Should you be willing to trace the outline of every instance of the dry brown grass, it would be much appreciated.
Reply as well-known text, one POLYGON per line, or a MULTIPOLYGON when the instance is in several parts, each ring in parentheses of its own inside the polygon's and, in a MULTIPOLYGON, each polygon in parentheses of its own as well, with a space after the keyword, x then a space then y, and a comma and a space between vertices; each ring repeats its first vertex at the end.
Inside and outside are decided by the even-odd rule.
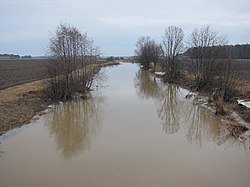
POLYGON ((8 88, 4 90, 0 90, 0 134, 6 131, 15 127, 19 127, 24 124, 29 122, 39 111, 44 110, 47 106, 49 102, 42 99, 42 90, 44 86, 44 80, 39 80, 41 81, 36 81, 8 88))
POLYGON ((2 90, 0 90, 0 102, 14 101, 19 99, 25 96, 23 95, 26 94, 30 92, 37 92, 41 91, 44 87, 46 81, 44 80, 38 80, 40 81, 35 81, 28 83, 23 84, 15 86, 2 90))

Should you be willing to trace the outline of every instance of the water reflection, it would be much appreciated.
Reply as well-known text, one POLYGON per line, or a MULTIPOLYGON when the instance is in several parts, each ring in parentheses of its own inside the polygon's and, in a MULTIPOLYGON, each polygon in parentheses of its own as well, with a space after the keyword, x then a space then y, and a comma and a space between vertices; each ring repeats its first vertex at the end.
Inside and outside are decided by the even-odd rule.
POLYGON ((152 98, 156 105, 158 117, 161 121, 163 126, 163 129, 166 134, 176 134, 180 131, 183 133, 189 143, 201 146, 206 142, 211 142, 219 146, 225 143, 235 144, 239 144, 238 140, 232 137, 225 127, 223 126, 218 118, 216 118, 212 112, 196 103, 197 96, 189 99, 184 98, 188 94, 187 90, 183 89, 171 84, 164 84, 158 79, 154 77, 148 72, 143 70, 139 70, 136 75, 134 82, 135 82, 136 93, 137 93, 139 98, 146 99, 152 98))
POLYGON ((158 111, 157 109, 158 116, 161 120, 163 123, 163 130, 168 134, 174 134, 178 132, 180 128, 180 106, 178 101, 177 100, 177 94, 178 90, 176 86, 169 84, 164 87, 162 87, 159 97, 155 98, 158 104, 158 111))
POLYGON ((69 159, 76 155, 80 152, 90 148, 91 138, 96 134, 96 130, 100 123, 100 106, 104 101, 103 97, 98 97, 94 99, 93 98, 85 100, 80 100, 67 102, 55 105, 51 114, 46 120, 46 124, 49 128, 50 134, 54 136, 56 141, 57 147, 62 153, 65 159, 69 159))
POLYGON ((186 134, 187 140, 191 143, 197 144, 201 146, 204 141, 214 142, 212 143, 218 144, 218 142, 222 137, 221 130, 222 132, 220 120, 214 117, 212 113, 211 113, 205 108, 198 105, 193 104, 189 109, 187 118, 188 116, 187 124, 188 122, 186 134))
POLYGON ((139 69, 139 71, 137 72, 134 80, 135 84, 136 92, 138 96, 142 99, 146 99, 159 97, 160 91, 160 85, 157 84, 156 78, 147 71, 143 70, 144 69, 139 69))

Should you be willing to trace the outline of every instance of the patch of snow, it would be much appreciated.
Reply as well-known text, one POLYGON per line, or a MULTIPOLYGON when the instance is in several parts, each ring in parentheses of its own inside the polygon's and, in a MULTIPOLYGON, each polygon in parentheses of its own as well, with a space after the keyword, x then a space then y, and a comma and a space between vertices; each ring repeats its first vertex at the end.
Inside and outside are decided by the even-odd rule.
POLYGON ((241 100, 237 100, 238 104, 242 105, 250 109, 250 101, 241 100))
POLYGON ((156 72, 153 74, 161 76, 165 75, 165 72, 156 72))
POLYGON ((52 107, 54 106, 50 105, 46 108, 52 109, 52 107))

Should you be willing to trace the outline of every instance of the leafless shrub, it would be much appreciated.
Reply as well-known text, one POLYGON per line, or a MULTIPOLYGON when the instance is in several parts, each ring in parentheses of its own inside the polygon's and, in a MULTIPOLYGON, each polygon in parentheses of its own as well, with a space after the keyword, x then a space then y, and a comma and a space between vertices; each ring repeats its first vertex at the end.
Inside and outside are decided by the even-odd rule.
POLYGON ((223 101, 228 102, 234 99, 238 94, 238 92, 236 88, 239 83, 239 79, 236 74, 232 71, 231 62, 232 64, 232 52, 230 47, 228 46, 217 46, 217 52, 221 57, 221 59, 218 59, 218 63, 216 67, 215 74, 216 76, 213 78, 213 82, 210 83, 213 87, 218 89, 221 90, 221 96, 223 100, 223 101))
MULTIPOLYGON (((217 90, 214 89, 220 90, 220 94, 223 100, 227 102, 231 100, 237 95, 237 91, 236 87, 239 81, 239 80, 232 71, 231 67, 231 63, 233 56, 232 48, 227 45, 227 40, 225 36, 214 30, 211 27, 207 26, 200 29, 195 29, 192 33, 190 38, 192 49, 191 47, 188 51, 189 56, 193 62, 193 66, 192 66, 195 77, 195 86, 197 90, 202 88, 212 93, 217 90)), ((218 113, 225 113, 222 109, 223 102, 218 100, 214 102, 217 103, 218 113)))
POLYGON ((222 54, 217 46, 224 46, 227 42, 227 40, 225 36, 214 30, 209 26, 205 26, 205 27, 198 29, 196 29, 191 33, 190 40, 191 49, 189 51, 189 55, 191 59, 192 59, 194 63, 194 67, 195 83, 198 89, 208 85, 213 82, 214 78, 216 77, 217 69, 219 63, 224 57, 225 59, 224 54, 222 54))
POLYGON ((225 115, 226 113, 224 107, 223 93, 219 90, 218 90, 214 92, 213 99, 215 104, 215 108, 216 110, 215 114, 220 115, 225 115))
POLYGON ((50 38, 50 42, 49 49, 51 57, 48 63, 48 67, 49 79, 48 84, 47 91, 46 95, 53 99, 69 99, 77 92, 84 92, 89 91, 93 83, 96 74, 99 70, 98 66, 94 65, 97 61, 100 54, 99 49, 93 45, 93 41, 88 38, 86 33, 82 34, 77 28, 66 24, 61 24, 57 29, 54 37, 50 38))
POLYGON ((137 49, 136 48, 135 52, 141 62, 142 65, 144 69, 149 69, 150 67, 150 63, 153 63, 155 69, 156 64, 159 60, 161 52, 161 46, 154 41, 154 40, 149 37, 142 37, 140 38, 139 38, 136 45, 137 49))

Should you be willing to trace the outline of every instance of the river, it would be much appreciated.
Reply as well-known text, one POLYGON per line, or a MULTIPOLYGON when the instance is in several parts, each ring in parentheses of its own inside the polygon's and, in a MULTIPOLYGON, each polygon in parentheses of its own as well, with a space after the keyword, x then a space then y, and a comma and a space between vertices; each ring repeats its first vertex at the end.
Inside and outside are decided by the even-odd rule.
POLYGON ((59 103, 47 110, 45 115, 41 116, 33 122, 19 129, 12 130, 0 137, 0 187, 27 187, 31 186, 42 187, 46 186, 61 187, 77 186, 94 187, 163 187, 167 186, 184 187, 248 187, 250 183, 250 154, 249 147, 236 138, 229 135, 227 128, 223 126, 218 118, 209 110, 197 104, 197 98, 186 98, 188 91, 173 85, 164 85, 161 81, 145 71, 141 70, 134 64, 125 63, 121 65, 105 69, 107 80, 92 92, 92 98, 85 100, 81 99, 63 103, 59 103))

